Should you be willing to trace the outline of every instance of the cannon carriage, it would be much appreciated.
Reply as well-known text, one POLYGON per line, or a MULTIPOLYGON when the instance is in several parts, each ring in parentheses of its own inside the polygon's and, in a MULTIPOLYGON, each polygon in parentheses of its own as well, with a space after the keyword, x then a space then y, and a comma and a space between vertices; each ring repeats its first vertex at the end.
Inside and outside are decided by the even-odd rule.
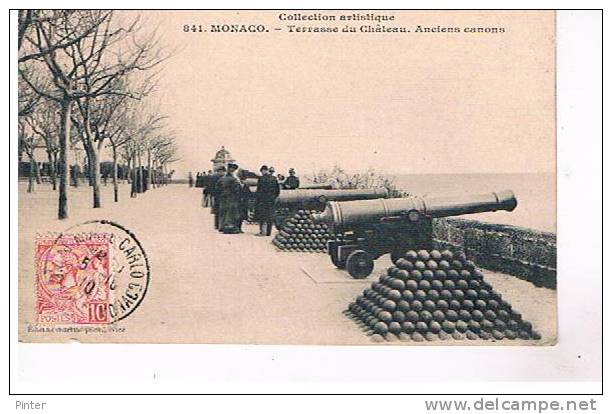
POLYGON ((324 211, 313 216, 314 223, 325 223, 335 233, 343 236, 328 243, 327 250, 333 264, 339 268, 345 268, 353 278, 365 278, 373 271, 374 260, 387 253, 391 253, 393 260, 408 250, 433 249, 433 219, 438 218, 500 210, 511 211, 517 207, 517 201, 511 190, 477 195, 422 198, 413 197, 407 198, 381 199, 339 202, 335 201, 327 203, 324 211))

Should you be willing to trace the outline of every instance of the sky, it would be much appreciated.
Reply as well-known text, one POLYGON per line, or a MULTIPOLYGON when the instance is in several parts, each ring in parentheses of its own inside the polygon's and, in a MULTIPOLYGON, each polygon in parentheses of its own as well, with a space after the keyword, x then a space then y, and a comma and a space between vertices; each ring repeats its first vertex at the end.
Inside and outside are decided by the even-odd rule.
MULTIPOLYGON (((550 12, 393 12, 396 26, 504 27, 504 34, 410 33, 287 33, 287 22, 278 20, 279 12, 145 11, 148 24, 157 25, 163 43, 176 52, 164 65, 156 95, 161 111, 168 115, 168 125, 176 134, 180 160, 172 165, 180 177, 189 171, 208 170, 215 153, 223 144, 242 167, 257 170, 261 164, 274 165, 279 172, 293 167, 302 175, 337 165, 355 173, 371 167, 384 174, 555 172, 555 116, 554 13, 550 12), (269 33, 210 33, 210 25, 224 23, 265 24, 269 33), (204 25, 205 33, 184 33, 184 24, 204 25)), ((327 25, 320 22, 302 21, 299 26, 327 25)))

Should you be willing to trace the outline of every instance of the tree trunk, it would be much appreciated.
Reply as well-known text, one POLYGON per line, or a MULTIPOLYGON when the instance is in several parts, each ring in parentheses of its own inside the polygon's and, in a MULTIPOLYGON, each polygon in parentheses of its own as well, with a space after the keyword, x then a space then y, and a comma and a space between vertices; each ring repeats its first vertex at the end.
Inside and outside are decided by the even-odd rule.
POLYGON ((127 173, 127 180, 128 184, 131 184, 132 180, 131 181, 132 163, 132 158, 130 155, 127 160, 127 169, 126 167, 127 173))
POLYGON ((143 181, 144 177, 143 172, 140 152, 138 152, 137 157, 137 193, 141 193, 144 192, 144 188, 143 181))
POLYGON ((35 158, 33 153, 31 157, 31 162, 34 169, 34 175, 36 180, 36 184, 40 185, 42 182, 40 170, 39 166, 35 158))
POLYGON ((71 123, 70 117, 71 107, 71 100, 65 100, 61 102, 61 114, 59 144, 59 158, 58 169, 59 175, 58 210, 58 219, 64 219, 68 218, 67 193, 68 174, 67 155, 67 143, 69 142, 71 123))
POLYGON ((118 170, 117 161, 117 154, 116 149, 113 145, 112 148, 113 163, 112 172, 113 176, 112 178, 113 186, 114 198, 114 202, 118 202, 119 198, 118 183, 118 173, 117 168, 118 170))
POLYGON ((52 150, 47 150, 47 156, 49 164, 49 173, 50 179, 52 186, 52 188, 55 192, 56 188, 56 172, 55 170, 56 166, 52 150))
POLYGON ((90 182, 92 187, 93 199, 93 208, 101 208, 100 191, 100 168, 97 151, 92 147, 90 159, 91 165, 90 169, 91 173, 90 182))
POLYGON ((151 151, 147 149, 147 169, 148 173, 146 179, 146 188, 150 190, 152 183, 152 177, 153 173, 152 168, 151 151))
POLYGON ((32 155, 28 153, 29 161, 29 165, 30 167, 28 177, 28 185, 27 192, 30 193, 34 192, 34 177, 35 173, 34 168, 35 163, 32 155))

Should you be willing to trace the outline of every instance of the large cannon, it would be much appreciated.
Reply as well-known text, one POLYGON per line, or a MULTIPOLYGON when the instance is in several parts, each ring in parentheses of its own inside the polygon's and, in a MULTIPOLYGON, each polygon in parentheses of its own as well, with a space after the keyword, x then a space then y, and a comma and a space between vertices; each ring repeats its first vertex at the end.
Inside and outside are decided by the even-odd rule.
POLYGON ((363 200, 383 198, 388 196, 387 190, 383 188, 375 189, 340 189, 336 190, 320 189, 307 189, 281 190, 275 204, 275 225, 279 230, 284 226, 286 219, 293 215, 299 210, 322 210, 325 206, 327 202, 334 201, 363 200))
POLYGON ((314 223, 325 223, 334 233, 343 235, 342 241, 328 241, 328 252, 334 265, 339 268, 346 268, 353 278, 365 278, 372 272, 375 259, 387 253, 392 253, 392 259, 396 259, 408 249, 433 249, 432 219, 460 215, 502 210, 511 211, 517 207, 517 201, 511 190, 503 192, 451 197, 414 198, 400 198, 337 202, 329 202, 323 212, 313 215, 314 223))

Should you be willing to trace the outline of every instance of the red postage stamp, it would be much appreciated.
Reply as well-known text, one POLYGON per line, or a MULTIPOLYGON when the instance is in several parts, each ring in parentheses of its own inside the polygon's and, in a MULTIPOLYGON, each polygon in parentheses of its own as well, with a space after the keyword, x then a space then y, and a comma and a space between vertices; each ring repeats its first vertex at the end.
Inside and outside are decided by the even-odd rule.
POLYGON ((37 308, 38 322, 42 324, 99 324, 110 323, 109 304, 112 300, 110 290, 111 282, 110 259, 110 240, 107 234, 89 234, 85 235, 62 235, 58 237, 39 237, 36 242, 37 300, 37 308))

